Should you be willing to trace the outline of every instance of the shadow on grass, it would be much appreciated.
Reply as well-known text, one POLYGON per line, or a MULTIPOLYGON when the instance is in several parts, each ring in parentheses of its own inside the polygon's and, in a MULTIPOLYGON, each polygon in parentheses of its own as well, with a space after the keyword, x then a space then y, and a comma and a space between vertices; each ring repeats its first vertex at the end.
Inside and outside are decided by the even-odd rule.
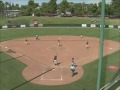
POLYGON ((13 58, 8 59, 0 62, 0 64, 5 62, 13 60, 24 56, 23 54, 22 56, 20 56, 13 58))
POLYGON ((13 87, 15 88, 13 88, 9 90, 14 90, 24 85, 37 78, 44 74, 53 70, 55 68, 51 68, 53 69, 47 70, 48 71, 41 73, 43 74, 40 74, 33 78, 27 81, 22 83, 20 85, 13 87))

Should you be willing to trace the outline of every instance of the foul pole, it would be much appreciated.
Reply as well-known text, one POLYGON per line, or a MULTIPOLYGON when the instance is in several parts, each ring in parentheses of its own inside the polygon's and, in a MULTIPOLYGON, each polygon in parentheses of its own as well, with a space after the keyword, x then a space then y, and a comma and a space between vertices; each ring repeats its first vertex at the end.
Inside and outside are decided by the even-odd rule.
POLYGON ((105 15, 105 0, 102 0, 102 5, 101 10, 102 8, 101 13, 101 18, 100 22, 101 20, 100 25, 100 40, 99 53, 99 59, 98 66, 98 70, 97 83, 96 90, 100 90, 101 80, 101 72, 102 68, 103 54, 103 50, 104 36, 104 27, 105 19, 104 21, 105 17, 104 19, 105 15))

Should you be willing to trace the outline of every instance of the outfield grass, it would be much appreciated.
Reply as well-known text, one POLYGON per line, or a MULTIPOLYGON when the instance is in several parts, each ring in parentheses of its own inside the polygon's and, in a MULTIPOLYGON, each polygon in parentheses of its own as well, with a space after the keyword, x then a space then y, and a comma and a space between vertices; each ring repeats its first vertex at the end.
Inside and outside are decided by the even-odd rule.
MULTIPOLYGON (((16 23, 21 24, 25 24, 21 22, 24 21, 26 24, 28 21, 28 24, 32 23, 33 20, 38 20, 39 23, 44 24, 92 24, 90 23, 99 24, 100 23, 100 17, 99 17, 95 19, 99 20, 98 22, 94 22, 90 21, 95 17, 91 18, 87 17, 39 17, 25 16, 21 16, 23 17, 8 18, 6 18, 0 19, 0 25, 6 25, 8 21, 12 21, 10 22, 15 21, 19 21, 15 23, 18 24, 16 23)), ((112 19, 106 18, 105 20, 105 24, 108 25, 120 25, 120 19, 112 19)))
MULTIPOLYGON (((80 35, 81 33, 86 36, 94 37, 98 37, 99 39, 99 35, 100 31, 99 28, 20 28, 18 29, 3 29, 0 31, 1 33, 1 41, 4 41, 17 38, 28 37, 35 36, 37 33, 39 36, 48 35, 80 35)), ((83 90, 84 87, 85 89, 86 90, 95 90, 96 88, 97 73, 98 67, 97 69, 98 61, 98 60, 95 61, 90 63, 83 66, 84 72, 84 74, 82 78, 77 81, 70 84, 57 86, 47 86, 34 84, 29 82, 29 83, 24 84, 14 90, 83 90)), ((4 54, 6 53, 1 52, 0 55, 0 90, 10 90, 15 87, 25 82, 27 82, 26 81, 21 74, 22 70, 24 69, 26 65, 13 58, 14 59, 10 59, 11 58, 12 58, 11 56, 4 54), (4 62, 2 62, 6 60, 7 60, 9 61, 4 62)), ((102 75, 102 79, 101 81, 102 85, 109 82, 110 81, 117 75, 115 74, 119 71, 114 71, 106 70, 106 66, 109 65, 120 65, 120 51, 118 51, 114 53, 106 56, 103 59, 102 75)), ((116 40, 114 41, 120 42, 120 33, 116 30, 110 29, 106 29, 104 35, 105 39, 116 40)))
POLYGON ((85 36, 89 36, 93 37, 91 36, 98 37, 99 37, 99 29, 95 29, 91 28, 87 29, 89 28, 21 28, 23 29, 19 28, 17 29, 3 29, 1 32, 1 41, 10 40, 10 39, 19 38, 26 37, 35 36, 36 34, 40 36, 47 35, 78 35, 83 34, 85 36), (93 33, 95 32, 96 30, 96 33, 93 33), (92 33, 91 30, 93 31, 92 33))
MULTIPOLYGON (((100 35, 100 29, 98 28, 19 28, 15 29, 11 28, 13 29, 2 29, 0 32, 1 36, 0 34, 1 38, 0 41, 3 41, 17 38, 21 38, 26 37, 35 36, 36 34, 40 36, 47 35, 78 35, 83 34, 85 36, 95 37, 99 38, 100 37, 99 33, 100 35)), ((107 29, 103 32, 105 33, 104 36, 105 39, 108 39, 116 41, 120 41, 120 32, 116 29, 107 29)))

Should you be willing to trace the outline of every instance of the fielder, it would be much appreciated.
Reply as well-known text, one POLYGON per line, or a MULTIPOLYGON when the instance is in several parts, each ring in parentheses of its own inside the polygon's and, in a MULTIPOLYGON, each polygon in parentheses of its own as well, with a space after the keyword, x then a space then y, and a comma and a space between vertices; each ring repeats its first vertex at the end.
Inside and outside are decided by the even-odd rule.
POLYGON ((38 35, 36 35, 36 40, 39 40, 38 35))
POLYGON ((74 59, 73 57, 72 59, 72 65, 74 65, 75 64, 74 59))
POLYGON ((86 44, 86 48, 90 48, 89 43, 87 40, 86 44))
POLYGON ((72 72, 72 78, 75 74, 75 69, 76 69, 74 65, 71 65, 70 68, 72 72))
POLYGON ((58 46, 60 47, 61 46, 60 41, 59 39, 58 41, 58 46))
POLYGON ((83 35, 81 33, 80 37, 83 38, 83 35))
POLYGON ((27 37, 25 40, 25 45, 29 44, 28 43, 27 37))
POLYGON ((76 68, 77 66, 75 62, 73 57, 72 59, 72 66, 73 64, 76 68))
POLYGON ((53 61, 53 62, 55 66, 60 64, 57 62, 57 55, 55 55, 53 61))

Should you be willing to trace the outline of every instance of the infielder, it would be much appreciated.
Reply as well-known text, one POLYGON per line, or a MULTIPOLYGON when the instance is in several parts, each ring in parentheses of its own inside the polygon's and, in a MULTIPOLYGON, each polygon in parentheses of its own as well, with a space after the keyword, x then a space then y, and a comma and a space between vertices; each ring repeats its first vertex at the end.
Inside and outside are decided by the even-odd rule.
POLYGON ((36 40, 39 40, 38 35, 36 35, 36 40))
POLYGON ((55 55, 54 58, 53 62, 55 66, 56 65, 59 65, 57 61, 57 55, 55 55))
POLYGON ((73 64, 76 68, 77 66, 75 62, 73 57, 72 59, 72 66, 73 64))
POLYGON ((59 48, 61 45, 60 44, 60 40, 58 40, 58 44, 59 48))
POLYGON ((83 38, 83 35, 81 33, 80 37, 83 38))
POLYGON ((72 59, 72 65, 74 65, 75 64, 74 59, 73 57, 72 59))
POLYGON ((27 46, 28 42, 27 37, 25 40, 25 43, 27 46))
POLYGON ((90 48, 89 44, 88 46, 89 42, 87 40, 86 44, 86 48, 90 48))

